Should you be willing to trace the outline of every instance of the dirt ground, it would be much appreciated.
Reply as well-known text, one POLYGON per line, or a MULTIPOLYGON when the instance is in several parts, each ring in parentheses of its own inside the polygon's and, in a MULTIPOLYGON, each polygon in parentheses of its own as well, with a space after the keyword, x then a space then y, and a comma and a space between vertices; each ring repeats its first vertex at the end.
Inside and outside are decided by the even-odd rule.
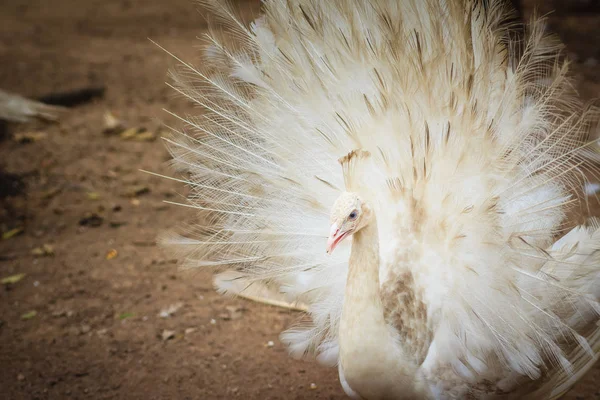
MULTIPOLYGON (((191 210, 164 204, 162 200, 176 200, 186 193, 181 184, 138 172, 143 169, 169 175, 168 156, 160 139, 152 141, 152 134, 161 135, 161 122, 176 123, 162 108, 185 114, 196 110, 163 84, 171 59, 149 41, 149 37, 188 61, 198 61, 197 38, 205 28, 204 20, 190 0, 54 0, 4 0, 0 6, 0 88, 34 97, 86 87, 107 87, 103 98, 73 109, 59 124, 31 124, 9 127, 10 134, 0 135, 0 229, 0 278, 14 277, 15 282, 0 284, 0 399, 343 399, 336 371, 289 359, 277 335, 300 316, 294 312, 219 296, 212 290, 211 275, 205 272, 177 272, 177 261, 156 245, 156 236, 191 219, 191 210), (124 135, 104 133, 104 112, 110 111, 130 127, 147 129, 147 133, 127 139, 124 135)), ((581 78, 580 90, 585 99, 600 95, 600 14, 583 14, 571 9, 553 14, 554 26, 566 42, 581 78)), ((570 399, 600 399, 600 366, 566 396, 570 399)), ((257 0, 241 4, 247 15, 257 12, 257 0)))

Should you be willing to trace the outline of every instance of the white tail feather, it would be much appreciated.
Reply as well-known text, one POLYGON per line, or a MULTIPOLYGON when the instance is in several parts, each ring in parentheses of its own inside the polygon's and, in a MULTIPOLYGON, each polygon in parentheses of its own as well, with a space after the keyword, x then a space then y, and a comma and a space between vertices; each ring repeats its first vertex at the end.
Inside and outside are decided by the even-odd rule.
POLYGON ((497 380, 509 372, 542 382, 536 390, 551 393, 562 390, 597 356, 598 338, 600 230, 570 225, 565 215, 581 201, 586 169, 590 169, 586 138, 597 121, 597 109, 584 109, 577 100, 560 57, 560 44, 545 35, 542 21, 532 21, 522 51, 510 39, 510 27, 503 22, 508 16, 499 1, 484 2, 453 0, 281 1, 269 0, 264 3, 264 15, 248 27, 236 19, 228 7, 209 1, 212 10, 226 22, 230 36, 213 30, 206 46, 210 59, 204 69, 183 62, 172 87, 206 109, 202 117, 178 117, 186 126, 165 140, 192 191, 189 206, 199 210, 208 223, 197 227, 198 240, 182 239, 173 241, 187 252, 189 264, 233 272, 238 283, 232 285, 220 274, 216 285, 222 290, 241 294, 250 283, 264 284, 283 295, 287 303, 302 302, 309 310, 313 323, 286 332, 282 337, 296 357, 312 353, 329 366, 337 361, 337 337, 350 251, 349 243, 342 243, 333 257, 325 254, 329 209, 345 184, 336 159, 354 149, 363 148, 371 152, 374 165, 368 184, 379 222, 382 283, 394 275, 398 253, 412 262, 404 267, 415 275, 436 334, 421 373, 435 385, 435 371, 442 365, 455 365, 466 376, 497 380))

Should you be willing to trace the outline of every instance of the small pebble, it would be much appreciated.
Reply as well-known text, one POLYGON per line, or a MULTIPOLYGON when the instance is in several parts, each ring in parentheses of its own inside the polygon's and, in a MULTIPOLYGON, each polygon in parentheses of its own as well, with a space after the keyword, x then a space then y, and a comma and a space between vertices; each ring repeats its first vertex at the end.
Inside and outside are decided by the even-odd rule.
POLYGON ((19 382, 20 381, 23 381, 25 378, 26 377, 22 374, 18 374, 17 378, 19 382))
POLYGON ((217 321, 215 319, 211 319, 210 322, 211 325, 215 325, 217 321))
POLYGON ((311 383, 310 385, 310 389, 312 390, 316 390, 317 389, 317 385, 315 383, 311 383))
POLYGON ((267 347, 272 347, 274 346, 274 342, 272 341, 268 341, 267 343, 267 347))
POLYGON ((34 287, 38 287, 40 284, 40 282, 38 281, 34 281, 33 284, 34 287))

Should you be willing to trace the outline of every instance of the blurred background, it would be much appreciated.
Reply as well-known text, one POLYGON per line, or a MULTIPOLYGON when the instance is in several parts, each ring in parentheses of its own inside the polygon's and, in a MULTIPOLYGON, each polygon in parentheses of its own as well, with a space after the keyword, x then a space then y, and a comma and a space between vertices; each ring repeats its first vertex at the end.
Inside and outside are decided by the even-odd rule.
MULTIPOLYGON (((162 108, 184 115, 199 111, 164 84, 174 60, 148 40, 152 39, 187 62, 201 63, 198 37, 206 30, 205 20, 192 0, 3 0, 0 5, 0 89, 69 108, 57 122, 38 121, 22 123, 0 122, 0 399, 344 399, 336 371, 289 359, 278 339, 278 333, 302 316, 295 312, 218 296, 212 289, 211 275, 203 271, 178 272, 176 259, 156 245, 156 236, 192 220, 193 210, 164 204, 162 200, 181 201, 186 192, 182 184, 142 173, 140 169, 173 176, 168 164, 169 157, 160 139, 165 124, 178 126, 177 120, 162 108)), ((587 100, 600 96, 600 0, 524 0, 522 6, 526 19, 536 5, 542 14, 549 12, 550 26, 566 44, 581 95, 587 100)), ((570 399, 600 399, 600 365, 566 397, 570 399)), ((247 20, 258 14, 259 0, 246 0, 237 5, 247 20)))

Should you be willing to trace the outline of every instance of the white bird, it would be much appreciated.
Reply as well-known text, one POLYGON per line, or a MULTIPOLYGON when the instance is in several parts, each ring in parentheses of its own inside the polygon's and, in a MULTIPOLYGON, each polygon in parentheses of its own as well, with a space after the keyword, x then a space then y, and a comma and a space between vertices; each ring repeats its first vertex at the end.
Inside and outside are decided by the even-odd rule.
POLYGON ((64 113, 65 108, 46 104, 20 96, 20 95, 4 91, 0 89, 0 120, 23 123, 31 121, 37 118, 53 121, 57 120, 62 113, 64 113))
POLYGON ((199 117, 181 118, 186 127, 165 140, 192 190, 189 205, 202 211, 206 224, 193 226, 185 237, 172 237, 170 242, 184 249, 189 266, 214 268, 227 274, 216 277, 220 291, 238 293, 255 283, 275 287, 288 301, 305 303, 313 323, 290 329, 281 336, 293 356, 315 356, 321 363, 338 367, 343 388, 353 398, 375 399, 552 398, 562 395, 594 364, 599 352, 600 226, 595 220, 583 221, 585 174, 598 172, 587 160, 587 138, 597 122, 597 109, 582 107, 568 78, 568 63, 562 61, 560 43, 545 34, 543 20, 533 19, 520 41, 508 5, 501 1, 437 0, 265 0, 261 17, 246 27, 226 5, 209 4, 226 29, 211 29, 202 69, 183 62, 173 87, 205 110, 199 117))

